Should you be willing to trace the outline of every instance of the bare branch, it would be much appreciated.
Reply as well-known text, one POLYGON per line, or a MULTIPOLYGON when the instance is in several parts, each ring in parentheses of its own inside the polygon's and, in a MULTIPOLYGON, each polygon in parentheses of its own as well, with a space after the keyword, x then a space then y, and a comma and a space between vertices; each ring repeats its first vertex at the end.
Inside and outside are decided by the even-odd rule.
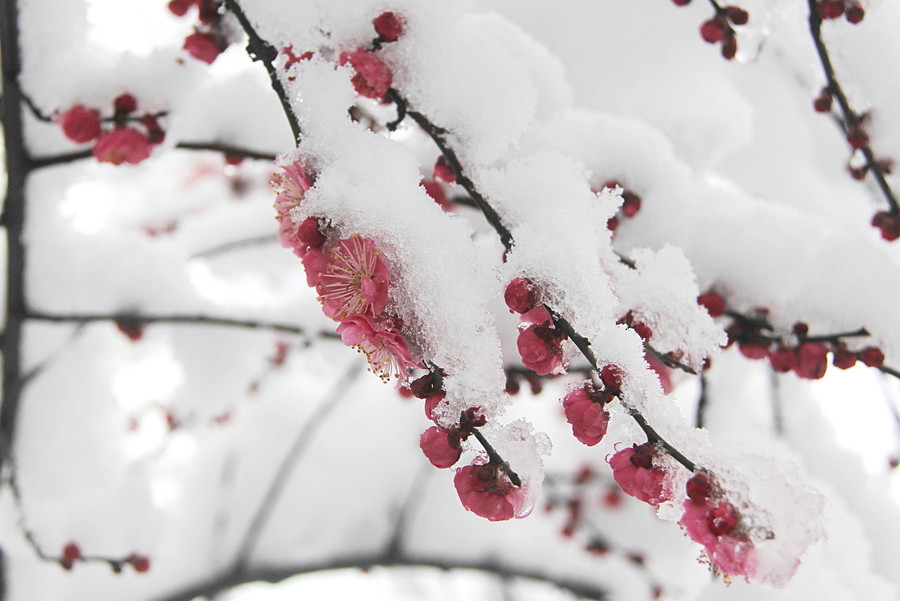
POLYGON ((304 424, 291 447, 284 457, 263 498, 252 518, 243 538, 234 561, 235 570, 239 572, 244 570, 262 534, 276 504, 280 498, 290 476, 304 452, 312 443, 316 431, 320 429, 359 376, 364 370, 358 362, 353 361, 346 371, 339 376, 335 384, 324 397, 315 411, 304 424))

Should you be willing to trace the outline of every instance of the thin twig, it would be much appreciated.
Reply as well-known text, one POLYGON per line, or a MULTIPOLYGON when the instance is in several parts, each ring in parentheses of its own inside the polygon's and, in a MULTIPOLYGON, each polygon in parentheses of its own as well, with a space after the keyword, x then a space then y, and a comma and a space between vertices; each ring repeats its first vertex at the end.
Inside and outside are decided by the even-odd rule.
MULTIPOLYGON (((827 47, 822 38, 822 20, 818 13, 816 0, 808 0, 809 12, 808 17, 809 27, 816 51, 827 82, 827 89, 838 102, 843 118, 841 125, 846 135, 849 128, 859 123, 863 118, 853 110, 845 93, 836 76, 827 47)), ((867 144, 860 149, 865 157, 868 168, 875 179, 878 187, 890 206, 890 213, 895 214, 900 213, 900 205, 885 177, 885 173, 870 146, 867 144)))
POLYGON ((696 412, 695 423, 695 428, 703 428, 705 424, 705 414, 709 400, 708 382, 705 374, 700 374, 699 383, 700 388, 696 412))
POLYGON ((78 314, 59 314, 31 311, 25 315, 29 319, 40 321, 63 323, 84 323, 102 321, 114 322, 124 320, 132 321, 142 324, 162 323, 207 325, 266 330, 329 339, 340 339, 336 333, 324 330, 312 333, 301 327, 282 323, 253 320, 245 320, 213 317, 201 314, 167 315, 158 315, 128 312, 124 313, 78 314))
POLYGON ((237 250, 278 242, 278 236, 269 234, 237 240, 221 244, 193 254, 190 258, 194 259, 199 258, 209 258, 237 250))
POLYGON ((315 434, 325 423, 328 417, 334 410, 364 370, 357 361, 353 361, 346 371, 339 376, 334 385, 323 398, 314 413, 309 417, 281 462, 262 500, 249 523, 234 560, 235 570, 239 572, 244 570, 262 534, 275 506, 282 494, 291 474, 307 448, 312 444, 315 434))
POLYGON ((267 70, 271 85, 281 103, 283 111, 289 123, 296 144, 302 138, 302 132, 299 121, 293 111, 288 97, 275 67, 274 62, 278 54, 277 49, 260 37, 250 22, 237 0, 224 0, 224 4, 228 10, 234 14, 248 37, 247 53, 255 61, 260 60, 267 70))
POLYGON ((163 596, 155 601, 191 601, 197 598, 213 598, 220 593, 249 582, 264 582, 277 583, 295 576, 320 572, 353 568, 368 571, 375 567, 433 568, 446 571, 461 570, 472 570, 505 577, 543 582, 581 598, 597 601, 603 601, 609 597, 606 590, 586 581, 554 575, 546 571, 515 566, 489 559, 461 560, 425 556, 388 558, 381 553, 346 556, 320 562, 273 567, 266 566, 238 572, 230 570, 163 596))

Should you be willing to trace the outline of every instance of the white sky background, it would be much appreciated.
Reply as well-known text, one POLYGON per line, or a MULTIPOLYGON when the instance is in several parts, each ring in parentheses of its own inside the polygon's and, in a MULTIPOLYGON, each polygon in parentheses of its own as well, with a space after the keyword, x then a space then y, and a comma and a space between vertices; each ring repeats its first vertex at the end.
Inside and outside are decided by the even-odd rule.
MULTIPOLYGON (((544 43, 563 61, 579 106, 642 118, 675 141, 677 153, 698 166, 735 182, 753 195, 805 210, 820 210, 866 233, 872 208, 866 193, 840 171, 845 152, 833 127, 807 105, 795 105, 798 87, 815 88, 803 72, 779 59, 775 50, 763 45, 757 60, 743 64, 723 62, 716 49, 704 44, 695 30, 709 11, 699 0, 685 10, 661 0, 651 9, 648 2, 568 0, 552 4, 508 0, 476 1, 476 6, 499 11, 544 43), (819 185, 846 190, 847 204, 820 206, 809 186, 828 165, 835 175, 819 185), (790 140, 802 140, 799 149, 790 140)), ((886 457, 897 454, 897 427, 885 408, 884 393, 898 394, 898 386, 860 367, 845 373, 831 368, 826 379, 811 386, 814 396, 826 409, 840 444, 861 458, 870 475, 885 474, 886 457)), ((483 576, 402 575, 396 579, 378 570, 370 575, 311 576, 292 584, 248 586, 227 596, 227 601, 272 601, 291 598, 397 600, 502 599, 496 581, 484 582, 483 576)), ((88 38, 99 50, 135 53, 136 59, 175 45, 190 30, 185 22, 172 18, 159 2, 91 0, 87 14, 91 27, 88 38), (142 27, 122 26, 140 21, 142 27)), ((185 380, 165 341, 150 341, 139 352, 128 350, 112 383, 114 397, 128 411, 154 397, 165 398, 185 380)), ((154 505, 175 506, 184 496, 175 474, 200 453, 190 435, 167 447, 163 422, 156 420, 127 442, 130 459, 162 456, 151 490, 154 505)), ((61 210, 76 230, 91 234, 127 218, 127 200, 121 191, 128 188, 127 178, 103 196, 85 180, 69 189, 61 210)), ((227 294, 237 305, 257 307, 278 287, 265 275, 257 277, 245 268, 197 265, 189 278, 199 296, 227 294)), ((235 45, 208 70, 211 80, 226 80, 249 68, 240 45, 235 45)), ((566 597, 556 592, 523 587, 513 599, 550 601, 566 597)), ((894 499, 900 498, 900 478, 892 476, 894 499)), ((262 133, 263 148, 277 150, 262 133)), ((454 496, 453 489, 444 482, 443 495, 454 496)), ((314 390, 322 381, 302 384, 314 390)), ((162 206, 157 217, 164 218, 167 208, 162 206)))

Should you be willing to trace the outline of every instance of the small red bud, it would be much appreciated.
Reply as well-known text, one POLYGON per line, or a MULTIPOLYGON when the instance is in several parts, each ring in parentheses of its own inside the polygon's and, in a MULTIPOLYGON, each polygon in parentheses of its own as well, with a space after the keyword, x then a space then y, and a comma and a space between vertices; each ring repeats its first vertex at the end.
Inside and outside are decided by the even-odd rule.
POLYGON ((871 224, 879 229, 881 234, 882 238, 888 241, 893 241, 900 237, 900 215, 886 211, 880 211, 873 216, 871 224))
POLYGON ((378 34, 381 41, 386 42, 391 42, 396 41, 403 32, 404 28, 404 20, 400 16, 393 12, 388 11, 383 13, 374 19, 373 23, 375 30, 378 34))
POLYGON ((126 115, 134 112, 137 108, 137 101, 133 95, 127 93, 123 93, 114 100, 114 110, 117 115, 126 115))
POLYGON ((447 183, 453 183, 456 181, 456 177, 449 165, 445 157, 442 154, 437 160, 434 167, 433 174, 434 179, 443 181, 447 183))
POLYGON ((877 368, 882 366, 885 358, 883 352, 876 347, 867 347, 857 353, 859 358, 866 366, 877 368))
POLYGON ((833 103, 833 97, 831 93, 827 88, 823 88, 818 96, 814 101, 813 105, 816 112, 823 113, 830 111, 833 103))
POLYGON ((779 373, 786 373, 792 371, 797 366, 797 357, 794 350, 783 346, 780 346, 769 353, 769 359, 773 370, 779 373))
POLYGON ((863 148, 868 145, 869 139, 868 135, 860 123, 856 123, 848 129, 846 135, 848 143, 855 149, 863 148))
POLYGON ((714 292, 709 292, 699 296, 697 300, 698 304, 706 309, 710 316, 714 318, 723 315, 725 311, 725 302, 722 296, 714 292))
POLYGON ((298 228, 298 238, 306 245, 315 248, 321 247, 326 238, 321 234, 319 221, 313 216, 302 221, 298 228))
POLYGON ((838 347, 833 351, 832 362, 833 365, 838 368, 844 370, 851 368, 856 365, 857 359, 856 354, 846 349, 846 347, 838 347))
POLYGON ((728 34, 723 41, 721 51, 722 56, 727 60, 732 60, 736 56, 737 50, 737 41, 735 36, 728 34))
POLYGON ((183 0, 171 0, 167 5, 169 10, 175 15, 180 17, 185 15, 190 8, 191 2, 183 0))
POLYGON ((845 0, 820 0, 817 11, 820 18, 825 19, 836 19, 843 15, 845 8, 845 0))
POLYGON ((735 25, 741 26, 746 24, 749 20, 749 13, 745 10, 737 6, 729 6, 725 8, 725 16, 735 25))
POLYGON ((150 559, 145 556, 133 553, 125 561, 130 564, 137 573, 146 573, 150 568, 150 559))
POLYGON ((686 6, 690 4, 691 0, 672 0, 675 5, 678 6, 686 6))
POLYGON ((621 211, 624 216, 630 218, 637 214, 641 207, 641 197, 638 195, 630 191, 625 191, 622 195, 624 202, 621 211))
POLYGON ((701 37, 707 42, 713 44, 717 43, 725 39, 726 32, 721 23, 715 17, 703 23, 700 28, 701 37))
POLYGON ((865 12, 861 4, 857 2, 853 2, 847 9, 845 15, 846 20, 852 24, 857 24, 862 21, 865 15, 865 12))

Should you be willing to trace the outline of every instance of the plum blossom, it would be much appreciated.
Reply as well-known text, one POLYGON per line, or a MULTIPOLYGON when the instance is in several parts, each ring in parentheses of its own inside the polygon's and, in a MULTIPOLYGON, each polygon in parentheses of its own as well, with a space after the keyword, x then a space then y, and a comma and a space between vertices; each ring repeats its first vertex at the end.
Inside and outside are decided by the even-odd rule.
POLYGON ((572 425, 573 434, 579 441, 588 446, 594 446, 601 441, 607 430, 610 415, 604 408, 604 401, 608 401, 610 397, 592 394, 585 385, 566 394, 562 401, 567 421, 572 425))
POLYGON ((423 433, 420 438, 420 447, 427 458, 436 468, 447 468, 452 466, 459 460, 462 450, 460 442, 460 432, 432 426, 423 433))
POLYGON ((325 314, 338 322, 355 315, 379 316, 384 310, 387 304, 389 281, 388 272, 374 243, 369 239, 355 235, 338 242, 331 250, 329 263, 321 275, 316 287, 325 314))
POLYGON ((740 530, 740 515, 732 504, 724 500, 701 503, 689 499, 684 502, 684 514, 679 522, 691 539, 703 545, 710 559, 720 572, 731 575, 742 575, 748 580, 755 574, 758 564, 758 560, 754 545, 747 535, 740 530))
POLYGON ((345 345, 355 347, 366 355, 372 371, 386 382, 393 378, 405 381, 409 369, 416 367, 416 362, 412 358, 407 347, 406 340, 396 330, 378 327, 369 317, 362 315, 354 315, 345 320, 338 326, 337 331, 345 345))
POLYGON ((282 162, 280 171, 273 174, 270 179, 270 183, 273 187, 276 194, 274 206, 279 224, 279 240, 283 248, 290 248, 299 257, 304 257, 309 246, 318 246, 314 244, 307 244, 308 240, 301 239, 300 230, 304 222, 295 222, 293 215, 294 211, 300 204, 306 193, 313 185, 312 179, 307 173, 299 160, 295 160, 288 162, 282 162))
POLYGON ((668 489, 668 474, 662 468, 652 465, 657 452, 652 445, 647 443, 620 450, 608 459, 614 478, 624 492, 648 504, 657 505, 672 498, 668 489))
POLYGON ((514 486, 500 465, 488 462, 485 458, 477 458, 473 464, 457 469, 454 479, 454 484, 463 506, 468 510, 491 521, 503 521, 518 517, 525 517, 530 510, 527 506, 527 484, 520 487, 514 486))
POLYGON ((82 105, 76 105, 55 119, 61 127, 65 136, 74 142, 81 144, 89 142, 100 136, 101 129, 100 122, 100 115, 98 111, 92 109, 88 109, 82 105))
POLYGON ((182 48, 195 58, 208 64, 212 64, 222 51, 220 45, 214 37, 204 33, 196 32, 186 37, 182 48))
POLYGON ((100 162, 105 162, 120 166, 122 163, 137 164, 150 157, 150 142, 143 133, 133 128, 124 127, 112 130, 101 135, 92 150, 93 156, 100 162))
POLYGON ((351 52, 341 52, 339 63, 341 65, 349 64, 354 69, 355 73, 351 81, 357 93, 365 97, 382 100, 385 96, 392 83, 392 73, 388 66, 383 63, 380 58, 370 51, 363 49, 358 49, 351 52))
POLYGON ((522 315, 522 322, 530 324, 523 328, 517 340, 517 347, 524 365, 539 375, 559 374, 564 372, 567 366, 564 360, 561 344, 566 337, 565 333, 554 327, 549 314, 543 306, 539 306, 522 315))
POLYGON ((523 314, 534 308, 537 303, 537 294, 532 284, 527 280, 523 278, 515 278, 509 282, 504 293, 504 299, 507 306, 512 312, 523 314))

